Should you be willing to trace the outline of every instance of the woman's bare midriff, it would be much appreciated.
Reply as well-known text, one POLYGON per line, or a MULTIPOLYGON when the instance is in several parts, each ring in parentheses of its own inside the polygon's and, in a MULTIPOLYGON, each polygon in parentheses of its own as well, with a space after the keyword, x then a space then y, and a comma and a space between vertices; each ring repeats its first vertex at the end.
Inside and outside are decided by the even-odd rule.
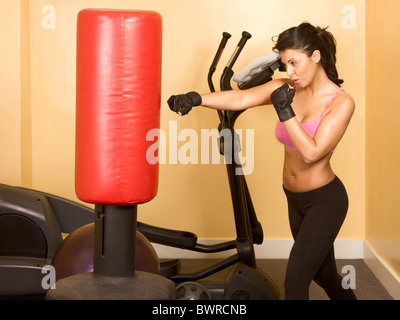
POLYGON ((285 147, 285 156, 283 172, 283 184, 286 189, 293 192, 305 192, 317 189, 326 185, 334 179, 335 175, 331 168, 329 161, 332 155, 331 153, 318 161, 310 164, 305 163, 303 159, 297 151, 285 147))

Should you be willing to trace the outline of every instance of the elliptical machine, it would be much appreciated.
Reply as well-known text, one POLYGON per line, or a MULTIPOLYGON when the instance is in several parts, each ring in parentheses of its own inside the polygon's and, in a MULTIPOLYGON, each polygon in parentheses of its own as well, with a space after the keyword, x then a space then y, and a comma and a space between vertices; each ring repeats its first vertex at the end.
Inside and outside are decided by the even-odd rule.
MULTIPOLYGON (((218 110, 219 122, 218 128, 221 135, 219 139, 220 152, 225 158, 226 165, 233 207, 237 239, 208 246, 197 242, 197 236, 189 232, 169 230, 147 225, 140 223, 137 228, 152 242, 204 253, 213 253, 236 249, 237 253, 203 270, 193 273, 179 273, 178 268, 179 260, 165 262, 162 266, 163 273, 177 283, 177 297, 183 299, 207 299, 246 300, 250 299, 265 300, 279 299, 279 291, 271 279, 257 267, 254 249, 254 244, 263 244, 263 229, 257 218, 246 180, 242 172, 241 164, 234 160, 240 151, 240 140, 234 128, 235 122, 243 111, 224 111, 218 110), (198 281, 228 267, 232 267, 223 282, 210 282, 198 281), (230 132, 231 139, 224 139, 222 132, 230 132)), ((238 84, 239 89, 246 89, 263 84, 271 80, 276 69, 284 70, 279 57, 266 66, 249 80, 238 84)), ((220 79, 221 91, 232 90, 230 82, 234 73, 232 68, 247 41, 252 36, 245 30, 232 56, 224 69, 220 79)), ((208 73, 208 84, 211 92, 215 91, 212 78, 227 42, 231 35, 225 31, 208 73)))
POLYGON ((40 299, 44 297, 48 288, 41 284, 46 273, 46 266, 51 266, 53 257, 63 241, 62 233, 68 234, 94 221, 94 215, 93 210, 70 200, 47 193, 25 188, 0 184, 0 299, 11 298, 40 299))

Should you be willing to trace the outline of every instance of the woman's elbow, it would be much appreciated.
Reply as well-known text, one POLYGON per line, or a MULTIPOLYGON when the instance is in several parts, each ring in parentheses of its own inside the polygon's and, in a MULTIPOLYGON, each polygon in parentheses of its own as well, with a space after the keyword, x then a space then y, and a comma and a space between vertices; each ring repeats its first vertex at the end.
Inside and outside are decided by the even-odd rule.
POLYGON ((303 153, 302 156, 304 163, 310 165, 319 161, 324 157, 324 154, 323 154, 317 150, 310 150, 308 151, 303 153))
POLYGON ((303 160, 305 164, 311 165, 318 162, 324 158, 330 153, 326 152, 323 152, 316 150, 312 151, 310 151, 306 153, 302 154, 303 160))
POLYGON ((303 160, 305 164, 310 165, 318 161, 319 159, 308 157, 303 157, 303 160))

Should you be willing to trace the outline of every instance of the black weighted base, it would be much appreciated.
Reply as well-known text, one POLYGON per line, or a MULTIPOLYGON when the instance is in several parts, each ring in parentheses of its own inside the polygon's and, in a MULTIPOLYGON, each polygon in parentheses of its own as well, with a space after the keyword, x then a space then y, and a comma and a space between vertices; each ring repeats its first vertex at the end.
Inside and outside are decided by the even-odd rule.
POLYGON ((137 300, 167 300, 175 298, 175 282, 157 274, 139 271, 135 271, 135 255, 137 206, 108 206, 95 205, 95 214, 94 255, 93 272, 74 275, 57 281, 55 289, 50 289, 45 298, 49 300, 137 300))
POLYGON ((103 276, 92 273, 87 273, 75 275, 61 280, 56 283, 56 288, 48 291, 46 297, 47 300, 168 300, 175 299, 175 286, 174 282, 159 275, 151 273, 136 271, 134 275, 128 278, 122 277, 111 277, 103 276))

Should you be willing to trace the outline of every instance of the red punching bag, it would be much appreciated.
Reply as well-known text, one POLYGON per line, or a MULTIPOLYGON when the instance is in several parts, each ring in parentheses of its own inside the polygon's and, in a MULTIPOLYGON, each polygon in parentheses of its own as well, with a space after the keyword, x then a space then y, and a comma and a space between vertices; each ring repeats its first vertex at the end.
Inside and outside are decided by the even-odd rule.
POLYGON ((154 143, 146 140, 147 131, 159 128, 160 116, 161 68, 161 15, 152 11, 96 10, 81 10, 78 16, 77 33, 76 118, 76 195, 83 201, 95 204, 94 245, 94 255, 93 272, 87 272, 69 276, 58 281, 55 290, 49 290, 46 297, 50 299, 167 299, 175 297, 175 284, 170 280, 157 274, 134 270, 137 205, 151 200, 156 194, 158 182, 158 166, 147 161, 146 157, 147 149, 154 143))
POLYGON ((158 164, 150 164, 146 158, 146 151, 155 141, 146 141, 146 135, 149 130, 159 128, 160 122, 162 17, 156 12, 146 11, 97 10, 85 9, 78 14, 77 37, 76 112, 76 193, 79 199, 88 203, 125 205, 147 202, 155 197, 158 184, 158 164))

